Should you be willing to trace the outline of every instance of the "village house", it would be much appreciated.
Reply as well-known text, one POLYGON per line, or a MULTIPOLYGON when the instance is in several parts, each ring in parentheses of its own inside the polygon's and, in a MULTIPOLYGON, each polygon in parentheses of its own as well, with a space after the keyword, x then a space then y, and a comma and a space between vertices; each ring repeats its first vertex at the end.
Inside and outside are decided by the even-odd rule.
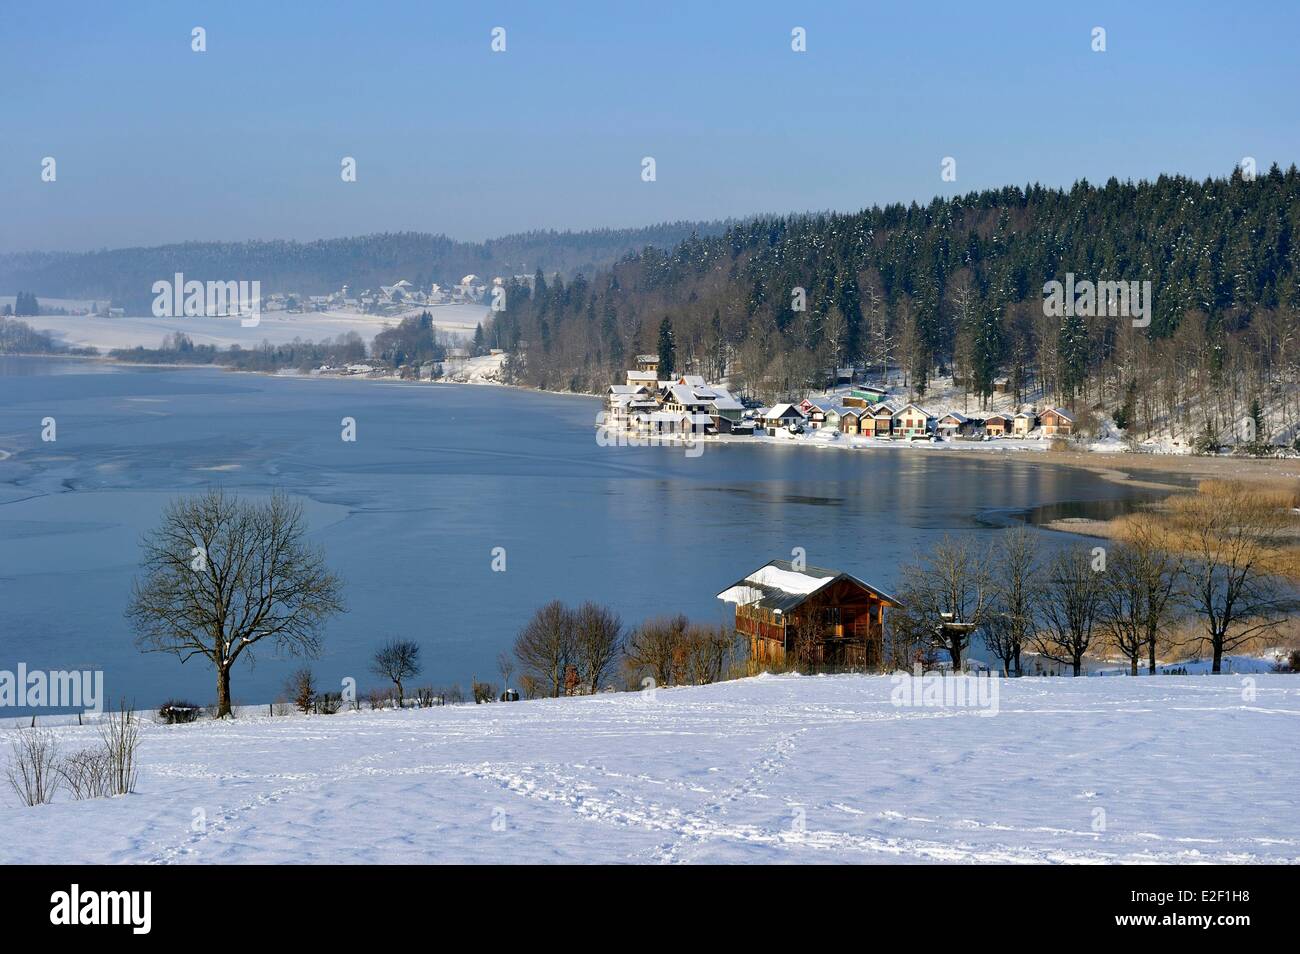
POLYGON ((753 428, 752 423, 746 427, 743 418, 743 404, 727 390, 716 386, 706 386, 696 390, 696 395, 706 402, 706 411, 713 420, 713 428, 718 433, 741 432, 747 430, 752 433, 753 428))
POLYGON ((892 435, 893 419, 897 409, 889 403, 881 403, 862 415, 861 422, 861 431, 864 436, 887 438, 892 435))
POLYGON ((1010 415, 1002 413, 996 413, 984 418, 984 430, 986 435, 990 437, 1005 437, 1011 429, 1012 419, 1010 415))
POLYGON ((901 606, 897 600, 852 575, 834 570, 808 566, 797 567, 788 561, 773 560, 718 594, 716 598, 735 605, 735 627, 737 634, 749 642, 751 659, 757 667, 786 665, 787 661, 809 663, 815 666, 881 668, 884 660, 884 608, 901 606))
POLYGON ((649 392, 654 391, 659 389, 659 383, 655 372, 638 371, 628 370, 626 373, 626 384, 635 387, 643 387, 649 392))
POLYGON ((797 406, 787 403, 781 403, 761 411, 761 417, 762 425, 770 436, 775 435, 776 431, 792 424, 804 424, 804 416, 802 412, 797 406))
POLYGON ((864 415, 863 408, 845 407, 839 411, 839 430, 847 436, 857 436, 861 431, 861 422, 864 415))
POLYGON ((798 407, 805 417, 805 424, 810 429, 819 429, 827 423, 827 414, 826 407, 805 398, 798 407))
POLYGON ((1056 408, 1048 408, 1041 416, 1041 424, 1043 435, 1047 437, 1069 436, 1073 433, 1074 419, 1069 413, 1056 408))
POLYGON ((685 414, 706 414, 708 410, 708 400, 698 395, 694 387, 683 384, 673 384, 664 392, 663 410, 680 415, 685 414))
POLYGON ((913 403, 909 403, 892 415, 892 431, 894 435, 905 438, 924 437, 929 435, 933 425, 934 417, 924 409, 913 403))
POLYGON ((637 414, 649 413, 658 409, 658 404, 643 386, 625 385, 614 384, 609 387, 606 423, 612 426, 629 426, 637 414))
POLYGON ((659 359, 658 355, 652 354, 638 354, 636 358, 637 371, 644 372, 648 372, 656 379, 659 368, 659 359))
POLYGON ((967 434, 972 430, 972 423, 971 419, 957 411, 951 411, 939 417, 936 423, 936 431, 943 436, 948 437, 967 434))
POLYGON ((1025 437, 1038 426, 1038 416, 1032 411, 1021 411, 1014 416, 1012 423, 1012 432, 1015 437, 1025 437))

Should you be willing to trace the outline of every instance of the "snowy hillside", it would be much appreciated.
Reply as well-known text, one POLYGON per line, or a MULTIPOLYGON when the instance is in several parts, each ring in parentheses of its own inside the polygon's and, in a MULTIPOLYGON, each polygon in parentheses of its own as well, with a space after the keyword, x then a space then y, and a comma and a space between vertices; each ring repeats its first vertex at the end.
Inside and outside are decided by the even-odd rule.
MULTIPOLYGON (((6 791, 0 809, 0 863, 167 862, 366 863, 447 862, 1300 862, 1300 771, 1293 745, 1300 722, 1300 678, 1259 674, 1253 699, 1242 677, 1044 678, 1001 683, 997 713, 893 705, 890 676, 767 677, 702 687, 571 699, 393 712, 262 718, 145 729, 136 795, 24 808, 6 791)), ((64 752, 91 742, 94 728, 59 728, 64 752)), ((0 731, 0 759, 7 757, 12 728, 0 731)))

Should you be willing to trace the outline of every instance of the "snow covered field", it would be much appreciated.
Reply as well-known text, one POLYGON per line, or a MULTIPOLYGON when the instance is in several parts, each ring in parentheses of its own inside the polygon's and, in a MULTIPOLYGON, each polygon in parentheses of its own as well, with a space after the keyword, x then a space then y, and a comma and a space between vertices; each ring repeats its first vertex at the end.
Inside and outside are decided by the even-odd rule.
MULTIPOLYGON (((379 316, 347 311, 333 311, 292 314, 281 311, 264 311, 257 326, 244 328, 238 318, 128 316, 119 318, 76 316, 34 316, 21 319, 36 329, 48 331, 65 344, 76 347, 95 347, 104 352, 115 349, 138 347, 157 348, 166 336, 174 332, 187 333, 195 343, 225 348, 235 343, 245 348, 258 346, 265 340, 275 344, 289 343, 296 339, 318 341, 354 331, 369 343, 378 332, 389 326, 395 326, 405 314, 418 315, 422 309, 414 309, 403 315, 379 316)), ((429 307, 435 326, 446 333, 461 336, 472 336, 475 327, 487 314, 486 306, 449 304, 429 307)))
MULTIPOLYGON (((1241 677, 1031 678, 1000 684, 998 712, 892 705, 890 676, 767 677, 703 687, 558 700, 392 712, 240 719, 232 723, 145 727, 137 795, 23 808, 8 791, 0 809, 0 862, 418 863, 422 862, 1300 862, 1300 766, 1293 749, 1300 718, 1300 678, 1259 674, 1253 699, 1241 677)), ((59 728, 64 752, 91 742, 93 728, 59 728)), ((3 759, 13 729, 0 731, 3 759)))

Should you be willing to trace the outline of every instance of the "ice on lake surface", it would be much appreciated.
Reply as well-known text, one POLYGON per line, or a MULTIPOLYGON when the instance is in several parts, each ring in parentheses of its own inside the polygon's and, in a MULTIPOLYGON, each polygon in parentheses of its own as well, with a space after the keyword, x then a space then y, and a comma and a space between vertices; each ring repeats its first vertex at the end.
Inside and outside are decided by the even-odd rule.
MULTIPOLYGON (((344 578, 349 612, 330 622, 316 673, 323 686, 350 676, 369 686, 367 659, 378 642, 397 635, 421 641, 427 662, 423 682, 442 684, 495 677, 495 660, 536 607, 552 599, 608 602, 629 624, 655 614, 684 612, 705 623, 723 622, 729 609, 714 594, 769 560, 803 547, 811 564, 850 571, 887 590, 897 585, 898 567, 947 533, 973 531, 992 539, 1002 514, 1057 502, 1118 500, 1133 491, 1080 470, 983 455, 824 451, 795 447, 711 445, 693 459, 678 448, 601 447, 593 432, 599 401, 491 387, 263 376, 193 368, 149 368, 43 358, 0 359, 0 668, 104 669, 106 695, 148 705, 177 694, 204 703, 215 697, 212 675, 201 662, 138 653, 122 614, 139 558, 138 542, 171 497, 213 486, 253 495, 282 490, 301 499, 329 565, 344 578), (357 421, 356 443, 339 439, 345 415, 357 421), (57 421, 57 442, 41 442, 41 420, 57 421), (506 549, 506 572, 491 569, 495 547, 506 549)), ((263 651, 252 669, 242 664, 233 679, 235 701, 262 702, 277 696, 293 663, 263 651)), ((1048 546, 1084 545, 1083 539, 1045 532, 1048 546)))

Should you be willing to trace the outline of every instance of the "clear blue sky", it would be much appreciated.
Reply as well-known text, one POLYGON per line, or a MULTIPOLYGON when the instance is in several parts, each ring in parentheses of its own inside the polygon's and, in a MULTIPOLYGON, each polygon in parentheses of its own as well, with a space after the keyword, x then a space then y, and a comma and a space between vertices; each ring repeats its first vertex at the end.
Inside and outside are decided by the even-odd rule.
POLYGON ((1261 164, 1299 162, 1300 3, 1147 2, 667 3, 254 2, 12 2, 0 16, 0 250, 99 248, 195 239, 312 238, 415 228, 472 240, 532 228, 584 228, 815 209, 847 209, 1013 183, 1225 173, 1247 154, 1261 164), (488 47, 493 26, 507 28, 507 52, 495 55, 488 47), (358 159, 358 182, 340 180, 342 156, 358 159), (207 53, 190 51, 192 27, 207 28, 207 53), (791 52, 790 30, 806 27, 808 52, 791 52), (939 180, 944 156, 957 158, 957 183, 939 180), (57 183, 39 179, 44 156, 57 158, 57 183), (641 182, 640 161, 656 158, 658 181, 641 182), (1107 29, 1107 52, 1091 51, 1092 27, 1107 29))

